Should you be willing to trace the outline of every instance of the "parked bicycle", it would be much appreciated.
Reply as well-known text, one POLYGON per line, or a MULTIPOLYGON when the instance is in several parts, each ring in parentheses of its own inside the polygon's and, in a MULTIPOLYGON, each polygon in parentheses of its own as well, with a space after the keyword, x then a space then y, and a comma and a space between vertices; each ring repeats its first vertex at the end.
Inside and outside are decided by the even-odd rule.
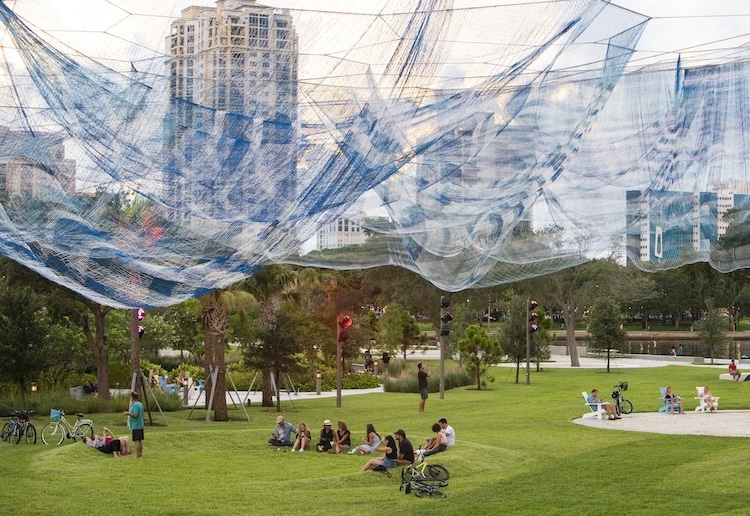
POLYGON ((612 396, 615 402, 615 407, 618 415, 623 414, 628 414, 632 413, 633 409, 633 405, 629 400, 624 397, 622 393, 628 389, 628 382, 621 381, 616 385, 615 384, 614 389, 612 396))
POLYGON ((76 413, 77 419, 72 426, 65 418, 65 410, 52 409, 50 412, 50 419, 53 420, 44 426, 41 433, 41 437, 44 444, 48 445, 53 444, 60 445, 67 437, 76 442, 76 438, 82 440, 86 437, 93 438, 94 433, 93 426, 93 422, 89 419, 83 419, 84 413, 76 413))
POLYGON ((14 418, 5 424, 0 432, 0 441, 6 440, 12 444, 18 444, 23 437, 28 444, 36 444, 37 434, 36 429, 30 420, 30 416, 35 412, 32 410, 13 411, 10 415, 14 418))

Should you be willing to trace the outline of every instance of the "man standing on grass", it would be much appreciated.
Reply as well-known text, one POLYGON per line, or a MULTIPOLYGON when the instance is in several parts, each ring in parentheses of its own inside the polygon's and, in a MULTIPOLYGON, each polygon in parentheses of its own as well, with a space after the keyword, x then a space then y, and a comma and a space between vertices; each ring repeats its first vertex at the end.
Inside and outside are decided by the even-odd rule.
POLYGON ((418 363, 418 390, 419 390, 421 399, 419 405, 419 412, 424 412, 425 403, 428 397, 428 381, 427 379, 430 375, 430 367, 428 364, 425 369, 422 363, 418 363))
POLYGON ((144 409, 142 404, 139 400, 139 395, 137 392, 133 391, 130 398, 131 402, 129 410, 123 413, 128 416, 128 425, 132 432, 132 441, 133 441, 136 453, 135 457, 139 459, 142 455, 144 432, 144 409))

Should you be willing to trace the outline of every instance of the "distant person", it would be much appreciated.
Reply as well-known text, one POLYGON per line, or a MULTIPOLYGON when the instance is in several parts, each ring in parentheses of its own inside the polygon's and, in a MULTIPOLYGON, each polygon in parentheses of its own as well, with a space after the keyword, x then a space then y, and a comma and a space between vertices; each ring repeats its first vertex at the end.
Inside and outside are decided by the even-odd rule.
POLYGON ((316 448, 318 452, 326 452, 334 447, 334 443, 336 442, 336 438, 335 433, 332 429, 332 425, 330 420, 325 420, 322 428, 320 432, 320 438, 316 448))
POLYGON ((292 446, 293 442, 291 439, 291 434, 294 433, 296 434, 296 430, 292 424, 285 421, 283 416, 279 415, 277 418, 277 423, 271 437, 268 442, 271 446, 284 447, 292 446))
POLYGON ((381 360, 383 372, 384 376, 388 374, 388 368, 390 360, 389 352, 385 351, 382 354, 381 360))
POLYGON ((343 421, 338 421, 337 426, 338 428, 336 432, 336 439, 334 443, 334 449, 335 453, 340 454, 344 450, 349 449, 351 445, 350 432, 345 422, 343 421))
POLYGON ((677 355, 679 356, 683 356, 684 350, 683 346, 684 345, 680 344, 677 350, 677 355))
POLYGON ((673 345, 669 351, 669 355, 672 356, 677 356, 677 351, 675 347, 673 345))
POLYGON ((450 426, 445 418, 441 418, 438 422, 441 428, 442 433, 446 436, 447 447, 451 447, 455 445, 455 433, 454 428, 450 426))
POLYGON ((375 429, 372 423, 366 425, 366 435, 362 439, 362 444, 350 450, 349 454, 356 454, 358 453, 362 455, 374 453, 375 449, 381 443, 381 438, 375 429))
POLYGON ((366 371, 372 373, 374 370, 374 361, 372 357, 371 352, 368 348, 364 353, 365 367, 366 371))
POLYGON ((610 420, 621 419, 621 417, 617 414, 616 409, 613 403, 609 402, 602 402, 601 398, 599 397, 597 389, 593 389, 590 394, 587 398, 587 403, 593 406, 597 404, 601 403, 605 411, 608 415, 610 420))
POLYGON ((132 439, 135 448, 136 458, 142 457, 144 434, 144 410, 143 405, 139 400, 139 395, 137 392, 133 391, 130 398, 130 406, 128 411, 123 413, 128 416, 128 425, 132 433, 132 439))
POLYGON ((418 370, 417 376, 418 378, 418 388, 420 395, 419 412, 423 412, 428 395, 428 381, 427 379, 430 375, 430 367, 428 364, 425 368, 421 362, 417 364, 418 370))
POLYGON ((716 400, 712 394, 709 390, 707 386, 704 386, 700 397, 705 403, 709 407, 709 411, 712 412, 716 411, 716 400))
POLYGON ((154 368, 151 373, 149 379, 150 383, 153 387, 160 383, 159 382, 159 377, 160 375, 158 369, 154 368))
POLYGON ((90 396, 97 396, 98 392, 98 384, 94 383, 91 382, 91 380, 87 380, 82 387, 85 394, 89 395, 90 396))
POLYGON ((398 467, 397 458, 398 452, 394 438, 390 434, 373 450, 379 452, 384 452, 384 456, 370 459, 362 468, 360 471, 363 472, 367 471, 376 466, 381 466, 386 469, 398 467))
POLYGON ((300 422, 296 431, 296 438, 292 447, 291 452, 299 451, 300 453, 310 446, 311 440, 311 434, 305 422, 300 422))
POLYGON ((740 377, 741 379, 741 374, 736 365, 734 359, 730 359, 732 360, 728 366, 728 371, 729 373, 735 381, 739 381, 740 377))
POLYGON ((413 463, 414 459, 414 451, 412 443, 407 438, 404 430, 400 429, 393 433, 399 447, 397 458, 397 463, 400 465, 408 465, 413 463))
POLYGON ((664 400, 669 402, 670 406, 670 413, 674 413, 675 404, 678 408, 680 413, 684 414, 683 402, 682 397, 672 392, 671 386, 668 386, 665 391, 664 400))

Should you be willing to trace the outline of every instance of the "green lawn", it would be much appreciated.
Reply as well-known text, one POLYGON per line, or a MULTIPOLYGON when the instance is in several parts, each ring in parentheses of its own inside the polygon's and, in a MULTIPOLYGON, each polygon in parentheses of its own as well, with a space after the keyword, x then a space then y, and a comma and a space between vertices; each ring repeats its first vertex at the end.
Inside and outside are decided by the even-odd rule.
MULTIPOLYGON (((446 392, 442 401, 437 393, 430 394, 425 413, 417 413, 417 394, 375 394, 345 397, 337 410, 334 398, 295 401, 296 411, 285 401, 285 417, 295 424, 304 419, 316 433, 324 419, 347 421, 358 439, 370 421, 383 436, 403 427, 416 446, 431 434, 430 425, 445 416, 456 430, 458 446, 433 458, 452 472, 445 500, 427 500, 400 493, 398 476, 358 472, 367 458, 310 452, 301 454, 282 453, 266 444, 277 414, 253 407, 250 422, 241 421, 241 410, 232 415, 238 419, 228 423, 207 423, 201 419, 186 420, 187 412, 169 413, 167 427, 158 413, 153 417, 161 426, 147 427, 143 459, 114 459, 75 443, 58 447, 0 444, 0 476, 3 480, 2 506, 17 513, 86 512, 97 514, 394 514, 670 514, 745 513, 747 439, 652 434, 598 430, 570 423, 585 412, 580 392, 597 387, 605 394, 620 380, 629 381, 628 397, 639 412, 659 409, 659 386, 670 385, 690 402, 695 385, 708 384, 725 409, 750 408, 746 383, 718 382, 718 368, 671 366, 606 373, 603 369, 550 369, 532 375, 531 386, 513 384, 514 372, 506 368, 495 368, 496 381, 486 392, 465 388, 446 392)), ((114 414, 92 415, 98 429, 105 425, 125 434, 124 418, 114 414)), ((39 431, 46 421, 37 420, 39 431)))

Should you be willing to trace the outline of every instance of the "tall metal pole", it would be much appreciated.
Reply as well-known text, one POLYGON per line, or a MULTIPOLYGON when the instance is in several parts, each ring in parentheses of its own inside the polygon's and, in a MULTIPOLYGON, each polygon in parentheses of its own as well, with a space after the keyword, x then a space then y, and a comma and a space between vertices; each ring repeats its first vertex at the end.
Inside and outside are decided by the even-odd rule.
POLYGON ((341 408, 342 388, 342 350, 339 332, 341 327, 341 317, 337 315, 336 326, 336 365, 337 363, 336 372, 336 379, 337 399, 336 404, 337 408, 341 408))
POLYGON ((526 305, 526 319, 525 323, 526 339, 526 385, 530 385, 530 368, 531 348, 531 344, 529 322, 530 314, 529 310, 530 302, 530 298, 527 298, 526 305))
POLYGON ((445 374, 444 365, 446 344, 445 341, 445 335, 443 335, 442 326, 442 318, 444 310, 441 306, 441 317, 440 340, 440 370, 439 393, 439 397, 442 401, 444 399, 445 381, 445 374))

